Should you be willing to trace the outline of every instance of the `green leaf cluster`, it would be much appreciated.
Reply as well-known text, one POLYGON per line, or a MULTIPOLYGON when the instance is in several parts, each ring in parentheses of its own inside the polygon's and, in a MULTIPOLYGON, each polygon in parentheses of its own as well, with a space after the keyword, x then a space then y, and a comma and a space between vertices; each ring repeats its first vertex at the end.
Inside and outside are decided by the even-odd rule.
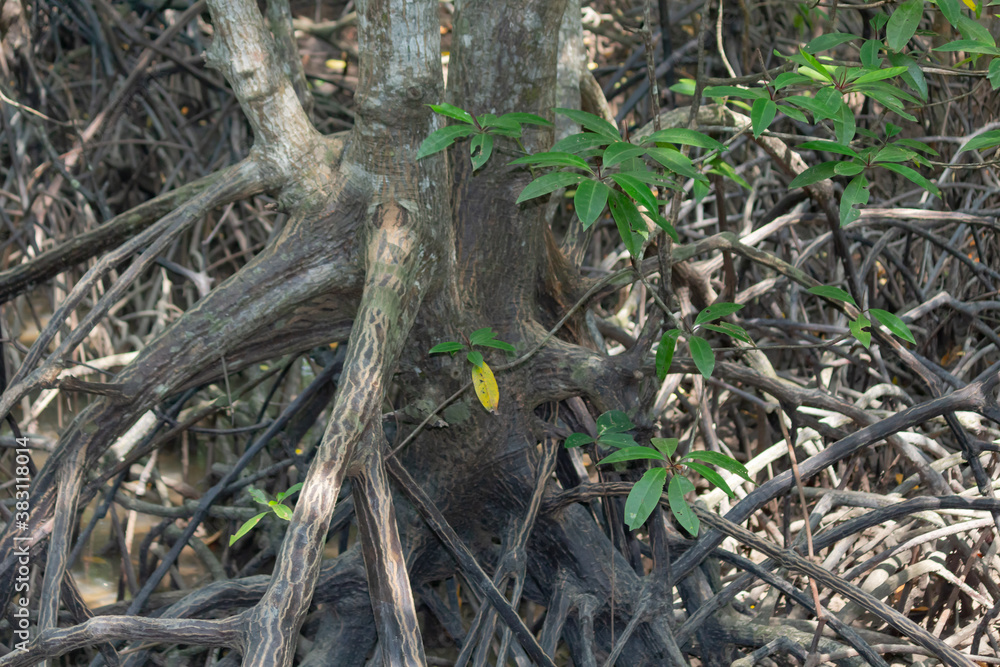
POLYGON ((515 347, 509 343, 496 339, 496 333, 491 327, 484 327, 473 332, 467 336, 467 343, 448 341, 437 344, 429 350, 428 354, 453 353, 468 349, 468 359, 473 365, 478 366, 482 364, 483 358, 481 353, 470 348, 477 346, 499 349, 512 354, 516 353, 515 347))
MULTIPOLYGON (((903 320, 895 314, 881 309, 872 308, 867 311, 872 318, 887 329, 893 335, 912 344, 916 344, 916 340, 903 320)), ((869 329, 873 323, 864 313, 860 313, 857 317, 849 322, 849 328, 852 334, 865 349, 870 348, 871 338, 871 333, 869 329)), ((824 285, 810 288, 806 291, 812 294, 834 301, 847 303, 857 307, 855 300, 845 291, 837 287, 824 285)))
MULTIPOLYGON (((649 232, 644 217, 648 217, 675 240, 679 240, 672 226, 660 213, 660 203, 653 189, 679 188, 676 178, 692 178, 707 192, 707 177, 678 147, 691 146, 718 153, 727 149, 722 143, 700 132, 682 128, 667 129, 656 132, 635 143, 623 138, 611 123, 593 114, 573 109, 555 108, 555 113, 566 116, 583 127, 583 131, 560 140, 549 151, 516 159, 510 164, 527 166, 533 169, 552 168, 556 170, 538 176, 527 185, 517 199, 518 203, 549 194, 561 188, 575 186, 574 207, 584 229, 589 228, 608 209, 631 256, 637 256, 649 232)), ((715 162, 709 162, 712 172, 732 177, 736 174, 730 167, 728 171, 715 162)))
MULTIPOLYGON (((706 97, 721 98, 748 111, 754 136, 759 138, 780 114, 802 123, 813 124, 832 139, 817 139, 801 145, 802 149, 822 151, 841 157, 816 164, 794 178, 789 187, 799 188, 839 176, 847 179, 840 205, 840 225, 848 225, 860 216, 859 208, 868 204, 870 171, 876 168, 894 172, 938 197, 941 190, 918 170, 931 164, 925 155, 938 155, 929 145, 915 140, 897 137, 901 128, 883 119, 878 132, 856 126, 854 107, 861 96, 871 98, 883 111, 913 122, 917 120, 911 111, 928 99, 928 86, 923 67, 934 64, 931 54, 907 49, 924 16, 924 0, 906 0, 894 7, 892 14, 876 13, 870 22, 872 31, 866 40, 853 33, 829 32, 816 37, 794 54, 775 53, 795 66, 795 71, 782 73, 761 87, 713 86, 704 89, 706 97), (847 47, 854 49, 857 56, 839 61, 823 52, 847 47)), ((989 31, 962 11, 961 0, 934 0, 939 10, 963 38, 938 47, 934 51, 961 51, 973 58, 990 57, 988 77, 994 89, 1000 88, 1000 51, 989 31)), ((961 150, 975 150, 1000 146, 1000 130, 975 135, 961 150)), ((687 94, 694 93, 685 81, 682 86, 687 94)), ((977 4, 976 19, 982 8, 977 4)))
POLYGON ((433 111, 458 122, 432 132, 422 143, 418 150, 417 156, 418 160, 446 149, 460 139, 471 136, 470 155, 474 171, 480 169, 489 159, 493 152, 495 137, 507 137, 518 141, 522 135, 523 125, 552 126, 551 122, 539 116, 528 113, 510 113, 499 116, 492 114, 485 114, 474 116, 465 110, 450 104, 444 103, 428 105, 433 111))
POLYGON ((255 502, 269 507, 269 510, 258 514, 245 522, 234 535, 230 536, 229 545, 231 546, 242 537, 251 531, 264 517, 273 512, 279 518, 286 521, 290 521, 293 514, 292 509, 284 503, 285 499, 302 489, 303 483, 298 483, 283 492, 279 492, 272 501, 264 492, 249 486, 248 491, 255 502))
POLYGON ((697 473, 732 497, 733 491, 721 475, 706 464, 713 465, 738 475, 752 483, 745 467, 730 457, 717 452, 695 451, 673 460, 679 441, 675 438, 650 438, 651 447, 639 445, 627 431, 634 428, 627 415, 619 411, 609 411, 597 418, 597 438, 581 433, 571 434, 564 443, 567 448, 590 444, 602 445, 618 450, 601 459, 600 464, 621 463, 636 460, 662 461, 667 467, 656 466, 646 471, 640 480, 633 485, 625 503, 625 521, 631 531, 642 526, 660 501, 665 486, 667 486, 668 504, 678 523, 694 536, 698 534, 700 522, 685 499, 685 495, 695 490, 694 484, 682 474, 684 468, 697 473), (667 484, 668 471, 673 474, 667 484))
MULTIPOLYGON (((744 328, 734 323, 718 321, 735 313, 744 307, 742 304, 719 302, 704 309, 695 317, 695 327, 720 333, 737 340, 752 344, 753 340, 744 328)), ((686 336, 692 357, 700 373, 706 378, 710 377, 715 368, 715 354, 710 344, 702 337, 688 332, 686 336)), ((684 332, 678 329, 672 329, 664 332, 656 353, 655 366, 657 376, 662 382, 668 373, 674 355, 677 340, 684 332)))

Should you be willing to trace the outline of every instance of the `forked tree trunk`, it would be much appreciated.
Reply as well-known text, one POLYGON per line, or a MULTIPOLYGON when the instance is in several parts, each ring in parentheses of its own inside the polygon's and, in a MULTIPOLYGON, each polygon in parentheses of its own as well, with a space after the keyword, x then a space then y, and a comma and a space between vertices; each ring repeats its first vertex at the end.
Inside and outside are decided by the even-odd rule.
MULTIPOLYGON (((506 166, 515 145, 498 143, 496 158, 474 175, 464 146, 417 162, 416 153, 421 141, 442 123, 425 105, 443 100, 437 0, 370 0, 358 3, 360 68, 357 122, 347 139, 320 137, 308 123, 255 3, 244 0, 210 0, 216 36, 209 62, 225 73, 254 128, 256 144, 238 180, 201 194, 192 216, 240 193, 272 189, 291 216, 280 237, 148 346, 96 403, 79 415, 34 483, 31 529, 37 555, 48 545, 38 637, 31 652, 10 654, 0 664, 20 664, 91 642, 140 636, 230 646, 242 653, 245 665, 291 665, 300 626, 321 580, 319 599, 349 605, 320 573, 325 535, 342 482, 351 476, 371 603, 384 665, 420 664, 424 662, 411 589, 442 578, 459 569, 412 506, 392 500, 383 461, 388 454, 381 419, 387 387, 394 381, 406 405, 437 405, 468 380, 464 360, 426 354, 431 345, 489 325, 524 353, 537 344, 587 287, 555 244, 541 204, 514 205, 528 174, 506 166), (343 339, 351 322, 347 357, 325 436, 313 460, 269 583, 260 600, 239 616, 221 621, 96 619, 78 631, 55 629, 81 487, 109 447, 141 414, 176 391, 213 375, 221 356, 234 366, 343 339)), ((547 438, 534 410, 545 402, 583 394, 603 408, 620 408, 637 398, 637 363, 611 362, 576 344, 571 326, 545 345, 529 362, 499 375, 500 414, 484 412, 469 391, 457 399, 454 423, 422 432, 397 458, 486 568, 504 570, 526 594, 546 604, 557 588, 563 598, 590 599, 588 615, 569 614, 565 634, 585 665, 592 635, 605 650, 610 649, 611 569, 617 569, 616 613, 623 628, 639 590, 638 579, 579 505, 534 523, 527 502, 538 486, 538 444, 547 438), (515 555, 498 565, 494 535, 515 555), (531 534, 526 550, 514 549, 531 534)), ((549 116, 555 103, 558 37, 564 2, 524 0, 508 2, 458 4, 447 99, 476 114, 520 111, 549 116)), ((663 664, 673 642, 664 628, 643 628, 625 651, 628 665, 663 664)), ((2 403, 8 410, 34 382, 52 378, 50 367, 20 373, 2 403)), ((15 570, 14 530, 4 535, 2 574, 8 584, 15 570)), ((365 655, 354 643, 368 633, 360 624, 341 637, 343 655, 365 655)), ((533 130, 525 136, 528 150, 542 150, 552 142, 551 130, 533 130)), ((537 663, 549 662, 521 625, 514 633, 537 663)))
MULTIPOLYGON (((437 0, 358 0, 360 67, 356 126, 345 136, 321 137, 299 101, 306 96, 289 30, 287 3, 271 0, 266 23, 254 0, 209 0, 215 37, 209 62, 224 73, 254 130, 255 144, 248 159, 219 176, 191 186, 182 204, 167 196, 135 213, 173 211, 101 259, 65 300, 0 399, 3 416, 31 390, 56 379, 60 364, 165 245, 211 208, 260 192, 271 191, 290 216, 281 233, 251 261, 154 340, 110 384, 75 386, 100 394, 70 425, 32 485, 30 525, 9 524, 0 544, 0 597, 12 595, 24 547, 44 569, 34 641, 0 660, 0 665, 29 665, 83 646, 98 646, 107 661, 139 666, 147 654, 138 648, 120 659, 112 642, 132 640, 229 647, 247 665, 292 665, 302 621, 313 604, 327 605, 308 665, 363 665, 376 641, 382 665, 425 664, 413 592, 434 606, 432 583, 460 574, 482 603, 468 632, 454 618, 453 633, 467 633, 460 658, 486 665, 499 631, 499 665, 510 655, 548 666, 561 639, 576 665, 595 665, 609 654, 629 666, 687 664, 679 647, 695 636, 703 665, 729 664, 729 641, 760 643, 744 617, 724 608, 692 631, 673 627, 674 584, 692 620, 711 607, 708 576, 700 566, 734 525, 793 485, 788 471, 754 489, 726 515, 704 519, 714 527, 679 554, 658 512, 650 523, 653 574, 641 579, 639 553, 628 561, 607 536, 623 537, 618 510, 609 509, 607 530, 583 502, 626 486, 582 487, 581 496, 560 504, 553 469, 564 487, 588 482, 578 459, 556 451, 546 404, 583 396, 598 410, 620 409, 635 414, 640 436, 652 430, 643 420, 657 388, 643 344, 612 358, 594 351, 578 308, 596 284, 583 278, 553 237, 543 203, 514 204, 529 175, 507 165, 518 149, 500 140, 488 165, 473 173, 466 145, 417 161, 418 146, 443 122, 426 106, 444 99, 475 114, 527 112, 550 117, 558 81, 559 34, 580 35, 578 5, 557 0, 457 2, 447 94, 442 81, 437 0), (62 607, 81 619, 88 615, 68 574, 70 546, 79 511, 112 476, 118 461, 101 462, 111 445, 148 410, 228 369, 337 341, 348 344, 342 370, 333 363, 243 455, 250 460, 300 410, 318 412, 330 393, 329 379, 341 371, 323 439, 315 451, 272 575, 205 586, 152 619, 139 615, 151 592, 237 473, 231 473, 205 494, 200 507, 123 616, 93 618, 67 628, 56 627, 62 607), (469 368, 461 358, 426 354, 432 345, 489 326, 523 356, 508 366, 499 354, 486 360, 499 370, 499 414, 489 414, 467 390, 469 368), (47 351, 63 320, 103 275, 142 249, 117 281, 51 355, 47 351), (328 527, 348 514, 337 497, 349 477, 361 547, 323 563, 328 527), (425 419, 454 395, 446 420, 420 430, 407 423, 392 452, 381 421, 391 391, 392 406, 425 419), (548 611, 541 631, 534 635, 516 612, 523 597, 538 602, 548 611), (196 619, 222 608, 241 610, 223 618, 196 619)), ((904 428, 956 410, 995 411, 996 376, 863 427, 798 466, 805 478, 904 428)), ((661 266, 716 248, 744 254, 809 286, 804 272, 722 235, 675 249, 661 266)), ((721 361, 727 375, 789 401, 823 407, 829 396, 721 361)), ((963 656, 896 612, 893 626, 953 665, 969 665, 963 656)), ((802 171, 801 160, 769 136, 759 141, 784 171, 802 171)), ((701 110, 707 124, 747 126, 747 119, 719 108, 701 110)), ((783 565, 818 579, 824 571, 790 553, 773 550, 783 565)), ((874 665, 885 663, 852 629, 830 624, 874 665)), ((0 295, 11 295, 32 281, 23 270, 0 275, 0 295)), ((523 140, 528 151, 551 145, 552 130, 531 129, 523 140)), ((857 595, 851 601, 892 618, 892 610, 857 595)), ((811 194, 827 210, 832 190, 817 183, 811 194)), ((26 272, 48 279, 55 264, 40 262, 26 272)), ((966 509, 975 501, 954 497, 939 501, 966 509)), ((928 474, 929 487, 945 482, 928 474)))

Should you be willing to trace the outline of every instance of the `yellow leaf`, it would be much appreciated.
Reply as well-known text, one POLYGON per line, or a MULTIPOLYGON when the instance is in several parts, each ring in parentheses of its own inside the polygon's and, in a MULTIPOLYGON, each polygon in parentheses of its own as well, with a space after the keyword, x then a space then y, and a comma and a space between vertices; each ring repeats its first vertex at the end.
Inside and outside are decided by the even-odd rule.
POLYGON ((977 9, 977 3, 972 1, 973 0, 963 0, 964 4, 970 9, 974 11, 978 10, 977 9))
POLYGON ((478 397, 483 406, 491 413, 497 414, 497 409, 499 397, 499 390, 493 372, 484 361, 479 367, 474 366, 472 370, 472 377, 475 390, 478 397))

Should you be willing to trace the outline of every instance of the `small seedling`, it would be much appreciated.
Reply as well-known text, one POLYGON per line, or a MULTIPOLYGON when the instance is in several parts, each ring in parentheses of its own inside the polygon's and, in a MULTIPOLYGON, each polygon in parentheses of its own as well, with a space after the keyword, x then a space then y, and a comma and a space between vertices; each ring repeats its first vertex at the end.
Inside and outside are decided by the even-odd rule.
MULTIPOLYGON (((724 302, 711 305, 700 312, 695 321, 695 327, 715 331, 744 342, 752 344, 752 339, 745 329, 738 325, 726 322, 715 322, 736 312, 744 307, 742 304, 724 302)), ((691 354, 696 366, 706 379, 711 376, 715 366, 715 354, 707 340, 695 334, 686 334, 691 354)), ((661 381, 665 379, 672 361, 677 341, 683 332, 678 329, 670 329, 663 334, 656 355, 656 374, 661 381)))
POLYGON ((634 427, 625 413, 618 411, 608 411, 597 419, 597 438, 579 433, 571 434, 564 443, 566 447, 594 444, 618 449, 604 458, 599 464, 618 463, 633 460, 662 460, 666 465, 647 470, 639 481, 635 483, 626 500, 625 519, 630 530, 635 530, 642 526, 660 501, 668 473, 672 474, 667 490, 669 507, 681 526, 694 536, 698 534, 700 521, 685 499, 685 494, 695 490, 693 483, 684 476, 682 469, 686 468, 700 475, 732 497, 734 493, 720 474, 704 463, 715 465, 741 477, 752 483, 747 470, 741 463, 721 453, 706 451, 694 451, 673 460, 679 441, 675 438, 651 438, 652 447, 640 446, 628 431, 634 427))
POLYGON ((467 360, 472 365, 471 373, 472 379, 477 396, 486 410, 493 414, 497 414, 497 410, 499 398, 499 389, 493 373, 485 361, 482 353, 471 348, 478 346, 500 349, 510 353, 516 353, 514 346, 501 340, 496 339, 496 334, 489 326, 475 331, 467 337, 465 343, 450 341, 439 343, 429 350, 429 354, 448 353, 452 354, 465 350, 467 360))
MULTIPOLYGON (((872 325, 871 318, 886 328, 892 334, 912 344, 916 344, 914 336, 902 319, 890 312, 881 309, 871 308, 867 311, 871 319, 863 313, 859 313, 857 318, 848 323, 852 334, 866 349, 870 347, 871 341, 871 333, 869 329, 872 325)), ((808 289, 809 293, 835 301, 847 303, 857 307, 855 300, 845 291, 834 286, 816 286, 808 289)))
POLYGON ((230 537, 229 545, 231 546, 238 540, 249 532, 266 516, 272 512, 281 519, 288 521, 292 519, 293 511, 289 506, 284 504, 284 500, 301 489, 304 484, 298 483, 283 492, 276 494, 275 500, 269 500, 264 492, 251 486, 248 491, 255 502, 270 507, 269 511, 263 512, 246 521, 235 534, 230 537))

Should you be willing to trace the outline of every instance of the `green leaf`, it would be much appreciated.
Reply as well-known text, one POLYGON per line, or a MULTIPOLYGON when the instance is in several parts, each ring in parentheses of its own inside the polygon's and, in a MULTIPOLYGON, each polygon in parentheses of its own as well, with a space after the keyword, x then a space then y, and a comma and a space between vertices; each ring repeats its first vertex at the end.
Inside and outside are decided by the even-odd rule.
POLYGON ((872 159, 872 161, 877 163, 892 162, 903 162, 914 159, 916 155, 913 151, 895 144, 889 144, 878 151, 872 159))
POLYGON ((640 446, 622 448, 599 461, 600 464, 621 462, 632 460, 665 460, 665 457, 657 450, 652 448, 640 446))
POLYGON ((823 116, 826 118, 834 119, 840 117, 843 109, 846 105, 843 100, 843 95, 835 88, 831 86, 822 88, 816 92, 815 99, 825 110, 823 116))
MULTIPOLYGON (((668 235, 675 244, 680 243, 679 237, 673 225, 666 219, 661 216, 657 216, 653 219, 659 227, 668 235)), ((700 181, 696 181, 695 184, 700 183, 700 181)))
POLYGON ((883 84, 868 84, 860 90, 868 96, 874 99, 891 111, 904 118, 916 123, 916 117, 906 111, 900 98, 894 93, 902 91, 894 90, 890 92, 886 89, 892 87, 881 88, 875 87, 883 84))
POLYGON ((515 203, 519 204, 525 201, 548 194, 560 188, 580 182, 586 178, 581 174, 565 172, 553 172, 542 176, 529 183, 521 193, 515 203))
POLYGON ((799 147, 800 149, 819 150, 835 153, 856 158, 860 156, 848 145, 841 143, 824 140, 814 140, 803 143, 799 147))
POLYGON ((857 87, 857 90, 863 91, 872 96, 876 92, 884 92, 896 98, 895 103, 901 105, 904 101, 913 104, 920 104, 920 99, 898 87, 884 81, 877 81, 864 84, 857 87))
POLYGON ((673 329, 664 333, 661 339, 656 355, 656 375, 662 383, 669 371, 673 358, 677 340, 681 332, 679 329, 673 329))
POLYGON ((621 187, 623 191, 645 207, 647 211, 653 214, 658 214, 659 208, 655 197, 648 186, 644 183, 626 174, 618 173, 611 175, 611 179, 621 187))
POLYGON ((568 117, 576 123, 596 133, 616 141, 621 138, 616 127, 607 121, 595 115, 580 110, 561 108, 553 108, 554 112, 568 117))
POLYGON ((778 75, 775 79, 772 85, 773 89, 777 91, 789 86, 801 83, 811 82, 812 78, 793 72, 785 72, 778 75))
POLYGON ((651 148, 647 150, 647 155, 658 162, 669 170, 682 176, 707 182, 708 179, 696 169, 690 159, 683 155, 678 151, 665 148, 651 148))
POLYGON ((698 460, 715 465, 741 477, 747 481, 753 483, 745 466, 734 459, 726 455, 719 452, 695 450, 689 453, 679 460, 684 461, 690 459, 698 460))
MULTIPOLYGON (((833 81, 833 76, 825 66, 813 55, 804 51, 800 51, 802 57, 808 64, 810 69, 811 69, 817 73, 824 79, 831 82, 833 81)), ((800 67, 800 73, 802 70, 800 67)))
POLYGON ((694 95, 696 88, 696 82, 691 79, 681 79, 669 88, 671 91, 681 95, 690 96, 694 95))
POLYGON ((706 323, 728 316, 738 311, 744 307, 744 304, 723 302, 717 303, 707 307, 700 312, 696 318, 695 325, 706 323))
POLYGON ((749 89, 732 86, 711 86, 705 88, 703 92, 706 97, 718 98, 719 97, 735 97, 745 99, 751 99, 768 98, 770 97, 766 90, 759 88, 749 89))
POLYGON ((890 312, 879 309, 872 308, 868 310, 872 317, 888 329, 894 335, 913 344, 916 344, 915 339, 909 329, 901 318, 890 312))
POLYGON ((939 155, 939 153, 927 144, 914 139, 902 138, 896 141, 895 143, 913 149, 923 151, 935 156, 939 155))
POLYGON ((442 128, 431 133, 422 143, 418 151, 416 158, 418 160, 443 150, 451 145, 460 138, 464 137, 476 132, 476 128, 470 125, 453 125, 442 128))
POLYGON ((574 433, 568 436, 564 442, 564 446, 567 448, 575 448, 584 445, 591 444, 595 442, 593 438, 586 434, 580 433, 574 433))
POLYGON ((889 18, 886 28, 886 40, 888 48, 894 51, 901 51, 906 44, 914 35, 922 17, 924 4, 923 0, 908 0, 897 7, 889 18))
MULTIPOLYGON (((719 157, 716 159, 710 160, 709 163, 712 167, 709 173, 717 173, 726 177, 732 180, 745 189, 751 190, 751 186, 740 176, 736 172, 732 166, 719 157)), ((701 182, 696 180, 695 187, 701 182)))
MULTIPOLYGON (((868 181, 864 175, 857 175, 846 187, 840 203, 840 223, 841 227, 845 226, 849 224, 860 217, 860 211, 854 206, 867 204, 869 198, 868 181)), ((853 301, 849 302, 855 305, 853 301)))
POLYGON ((640 480, 634 484, 627 498, 624 511, 626 523, 630 530, 635 530, 643 525, 658 504, 662 495, 666 477, 666 470, 660 466, 646 471, 640 480))
POLYGON ((843 176, 854 176, 860 174, 865 168, 862 163, 855 161, 847 161, 843 162, 839 162, 835 168, 835 174, 843 176))
POLYGON ((280 503, 275 502, 272 506, 274 513, 280 518, 287 521, 290 521, 293 515, 292 509, 285 505, 280 503))
POLYGON ((883 12, 879 10, 870 20, 870 24, 874 29, 875 33, 879 31, 885 26, 888 21, 889 17, 883 12))
POLYGON ((520 123, 511 119, 505 115, 498 117, 493 114, 483 114, 478 119, 480 124, 484 129, 489 128, 494 132, 505 136, 520 137, 522 130, 520 123))
POLYGON ((479 344, 479 345, 492 348, 499 349, 512 353, 516 353, 516 348, 510 344, 501 340, 491 339, 492 340, 485 341, 479 344))
POLYGON ((804 123, 808 123, 808 119, 803 111, 795 107, 785 104, 780 106, 780 110, 786 115, 794 120, 804 123))
POLYGON ((606 168, 622 162, 627 159, 641 155, 645 153, 645 148, 641 146, 637 146, 627 142, 621 141, 611 142, 605 150, 602 161, 603 167, 606 168))
POLYGON ((697 516, 689 506, 684 498, 685 494, 694 490, 694 485, 682 475, 674 474, 668 486, 668 501, 672 512, 680 525, 693 536, 697 537, 699 530, 700 522, 697 516))
POLYGON ((279 502, 299 491, 304 484, 300 482, 287 489, 286 491, 277 493, 276 496, 276 500, 279 502))
POLYGON ((992 46, 997 46, 990 31, 976 21, 961 13, 956 22, 956 27, 962 34, 964 38, 992 46))
POLYGON ((726 146, 717 140, 702 133, 694 130, 683 128, 670 128, 655 132, 642 140, 645 144, 652 143, 668 143, 682 145, 690 145, 713 150, 723 151, 727 150, 726 146))
POLYGON ((939 188, 933 183, 911 168, 900 164, 890 163, 881 163, 880 166, 900 174, 909 180, 940 198, 941 195, 939 188))
POLYGON ((270 512, 263 512, 246 521, 238 530, 235 534, 230 537, 229 544, 231 546, 242 537, 245 535, 257 525, 263 517, 267 515, 270 512))
POLYGON ((775 116, 777 111, 777 106, 773 100, 761 98, 754 101, 751 110, 751 118, 753 134, 755 138, 759 138, 762 133, 769 127, 775 116))
POLYGON ((956 28, 959 17, 962 15, 959 0, 937 0, 938 7, 947 20, 956 28))
POLYGON ((552 152, 566 152, 574 154, 578 154, 604 146, 617 139, 611 139, 602 135, 588 132, 584 132, 568 136, 554 144, 551 149, 552 152))
POLYGON ((708 185, 704 181, 693 181, 692 192, 695 198, 695 202, 700 204, 703 200, 711 191, 708 185))
POLYGON ((709 343, 700 337, 691 335, 689 338, 689 347, 696 366, 705 379, 711 377, 715 364, 715 355, 709 343))
POLYGON ((436 345, 429 350, 428 354, 449 353, 460 351, 465 347, 462 343, 450 341, 448 341, 436 345))
POLYGON ((737 325, 726 322, 721 322, 717 324, 705 324, 701 325, 703 328, 721 333, 742 341, 752 344, 752 339, 745 329, 737 325))
POLYGON ((268 500, 265 493, 257 488, 252 487, 248 487, 248 492, 254 501, 260 504, 267 505, 269 501, 268 500))
POLYGON ((581 182, 576 191, 574 198, 574 205, 576 212, 585 230, 598 219, 605 208, 610 188, 605 184, 598 181, 588 179, 581 182))
POLYGON ((518 112, 514 112, 501 115, 499 120, 510 120, 522 124, 528 124, 548 127, 552 127, 553 123, 535 114, 518 112))
POLYGON ((645 224, 635 204, 625 194, 612 190, 609 194, 609 207, 621 237, 629 253, 635 258, 640 252, 644 236, 635 230, 645 232, 645 224))
POLYGON ((906 67, 906 71, 902 73, 903 80, 914 90, 918 92, 922 100, 926 100, 928 96, 928 86, 923 71, 914 59, 909 56, 896 53, 890 53, 889 57, 893 65, 906 67))
POLYGON ((857 319, 849 323, 849 327, 851 332, 861 345, 867 349, 870 347, 871 339, 871 335, 870 331, 864 331, 872 324, 863 314, 859 314, 857 319))
POLYGON ((834 117, 841 112, 839 105, 836 109, 832 108, 828 105, 829 99, 825 98, 821 100, 817 98, 798 95, 787 97, 784 101, 804 109, 812 113, 814 117, 817 121, 834 117))
POLYGON ((676 189, 680 189, 676 181, 672 180, 647 169, 638 170, 620 171, 619 173, 649 185, 654 185, 676 189))
POLYGON ((475 135, 470 143, 470 151, 471 159, 474 171, 482 167, 489 159, 492 153, 494 141, 493 135, 485 133, 475 135))
POLYGON ((596 423, 599 436, 606 433, 619 433, 627 431, 634 427, 627 414, 618 410, 610 410, 599 416, 596 423))
POLYGON ((715 486, 721 489, 730 497, 734 497, 734 493, 721 475, 709 467, 702 464, 689 461, 685 463, 687 467, 696 472, 715 486))
POLYGON ((834 48, 840 45, 860 38, 859 36, 847 33, 827 33, 812 40, 802 49, 809 54, 813 54, 834 48))
POLYGON ((496 334, 489 326, 475 331, 469 336, 470 344, 475 345, 482 346, 504 350, 510 352, 516 352, 515 348, 511 344, 496 339, 496 334))
POLYGON ((807 291, 812 294, 835 301, 845 302, 856 306, 857 304, 851 295, 844 290, 834 286, 821 285, 809 288, 807 291))
POLYGON ((830 161, 810 167, 795 177, 789 185, 789 189, 793 189, 810 185, 823 180, 833 177, 836 173, 835 169, 838 162, 830 161))
POLYGON ((679 440, 676 438, 664 438, 652 437, 651 442, 662 454, 668 458, 673 456, 679 444, 679 440))
POLYGON ((437 105, 433 104, 428 105, 431 109, 437 113, 471 125, 473 124, 473 118, 471 114, 461 108, 445 103, 437 105))
POLYGON ((524 164, 544 167, 553 166, 564 166, 582 169, 589 172, 591 170, 587 162, 578 156, 567 152, 552 151, 540 153, 519 158, 509 163, 512 165, 519 165, 524 164))
MULTIPOLYGON (((907 71, 907 66, 899 66, 880 69, 868 72, 859 77, 851 83, 858 85, 879 81, 901 75, 907 71)), ((906 58, 906 56, 901 57, 906 58)))
POLYGON ((985 148, 991 148, 996 146, 1000 146, 1000 130, 993 130, 984 132, 966 142, 959 150, 959 152, 970 150, 979 150, 985 148))
POLYGON ((989 62, 987 77, 994 91, 1000 89, 1000 58, 994 58, 989 62))
POLYGON ((634 436, 628 433, 616 433, 610 432, 599 436, 597 442, 603 446, 619 448, 632 447, 638 446, 634 436))
POLYGON ((876 69, 880 68, 882 63, 881 59, 878 55, 880 50, 883 46, 880 40, 870 39, 863 44, 860 52, 862 65, 867 69, 876 69))
POLYGON ((472 332, 469 336, 469 340, 472 345, 482 345, 484 342, 495 338, 496 334, 491 327, 485 327, 472 332))
POLYGON ((475 351, 469 351, 467 354, 467 358, 470 363, 474 366, 478 368, 482 366, 484 359, 482 353, 475 351))

